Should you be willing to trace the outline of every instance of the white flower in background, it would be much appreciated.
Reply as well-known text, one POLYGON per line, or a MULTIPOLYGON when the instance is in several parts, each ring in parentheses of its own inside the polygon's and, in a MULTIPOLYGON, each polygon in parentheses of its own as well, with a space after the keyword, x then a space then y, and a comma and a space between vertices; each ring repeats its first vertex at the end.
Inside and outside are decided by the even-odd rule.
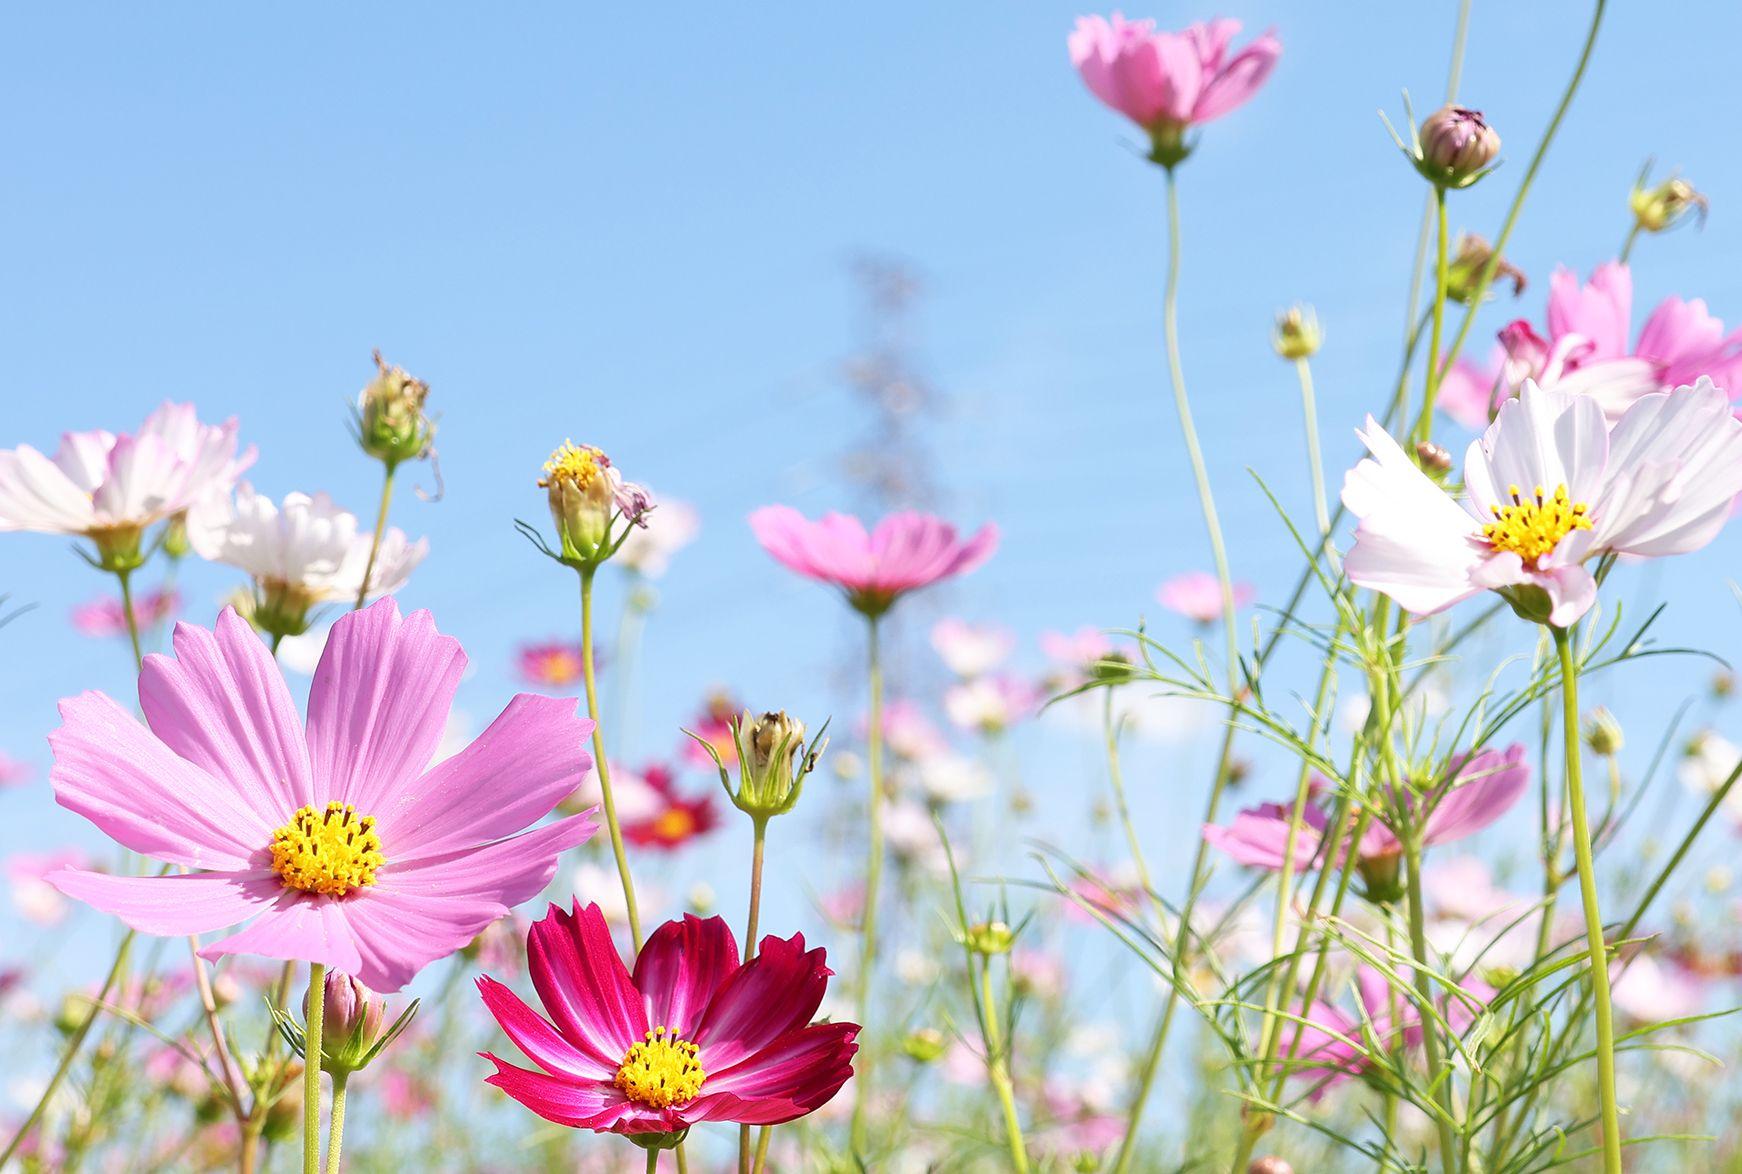
POLYGON ((895 958, 895 967, 898 978, 905 985, 916 988, 927 988, 936 981, 941 974, 941 968, 935 958, 921 950, 909 948, 900 951, 895 958))
POLYGON ((930 638, 933 647, 949 670, 957 676, 966 679, 978 677, 1001 665, 1012 653, 1016 644, 1015 634, 1006 628, 993 625, 975 625, 954 617, 939 620, 932 628, 930 638))
POLYGON ((928 872, 940 873, 947 868, 947 860, 930 812, 924 805, 906 800, 898 800, 888 805, 884 817, 884 829, 888 850, 896 857, 928 872))
POLYGON ((1039 707, 1042 698, 1038 689, 1026 681, 1006 673, 963 681, 951 687, 944 696, 943 706, 949 720, 959 728, 984 734, 995 734, 1032 715, 1039 707))
POLYGON ((26 444, 0 453, 0 532, 19 530, 89 536, 96 542, 107 567, 130 569, 140 564, 140 536, 146 527, 187 510, 205 496, 227 490, 255 457, 252 447, 238 455, 236 420, 213 426, 199 423, 192 405, 165 403, 149 416, 135 435, 118 435, 105 431, 67 432, 52 459, 26 444))
POLYGON ((945 753, 931 756, 919 762, 913 773, 918 787, 928 801, 937 804, 965 802, 983 797, 992 790, 992 777, 985 767, 972 759, 953 753, 945 753))
MULTIPOLYGON (((571 875, 574 896, 582 905, 597 904, 608 924, 618 927, 628 927, 627 905, 620 878, 615 868, 587 861, 576 865, 571 875)), ((659 921, 656 912, 664 903, 663 893, 656 887, 638 883, 636 887, 640 914, 646 920, 659 921)))
MULTIPOLYGON (((1742 749, 1712 730, 1706 730, 1695 736, 1677 768, 1677 777, 1685 788, 1707 798, 1718 790, 1742 761, 1742 749)), ((1731 789, 1723 805, 1727 814, 1738 823, 1742 823, 1742 784, 1731 789)))
POLYGON ((368 570, 368 597, 391 594, 403 588, 428 549, 427 538, 411 543, 397 527, 385 530, 371 569, 372 531, 362 528, 356 516, 338 507, 326 494, 290 493, 278 504, 243 481, 232 496, 203 499, 188 515, 188 538, 193 548, 202 558, 240 568, 254 580, 256 591, 252 618, 264 631, 293 637, 307 632, 310 609, 327 602, 355 602, 368 570))
POLYGON ((649 495, 654 507, 642 515, 642 526, 632 527, 614 557, 613 563, 635 572, 648 579, 659 579, 666 572, 672 555, 693 541, 699 533, 700 521, 697 511, 686 502, 649 495))
POLYGON ((1597 584, 1585 563, 1608 553, 1658 557, 1695 551, 1717 536, 1742 485, 1742 429, 1724 393, 1703 377, 1694 387, 1643 396, 1609 429, 1595 399, 1526 384, 1517 399, 1503 403, 1493 425, 1469 448, 1464 463, 1465 500, 1461 503, 1428 477, 1371 416, 1358 434, 1372 454, 1347 474, 1342 501, 1360 521, 1345 567, 1352 582, 1388 595, 1414 614, 1436 613, 1484 590, 1496 590, 1529 619, 1566 628, 1594 604, 1597 584))

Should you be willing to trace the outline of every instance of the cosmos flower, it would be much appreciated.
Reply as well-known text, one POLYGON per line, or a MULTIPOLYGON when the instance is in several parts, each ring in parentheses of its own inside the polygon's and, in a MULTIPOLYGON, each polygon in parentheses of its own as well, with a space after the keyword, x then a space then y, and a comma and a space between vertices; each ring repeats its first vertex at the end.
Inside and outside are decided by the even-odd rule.
POLYGON ((652 505, 646 512, 641 524, 629 531, 614 557, 615 563, 648 579, 658 579, 664 575, 674 554, 695 540, 700 531, 700 518, 695 508, 685 502, 650 494, 652 505))
POLYGON ((595 905, 565 913, 554 905, 528 936, 529 964, 535 989, 549 1017, 541 1016, 506 987, 485 976, 477 981, 486 1006, 511 1041, 543 1070, 526 1070, 485 1053, 496 1068, 490 1082, 546 1120, 577 1128, 631 1135, 677 1135, 703 1120, 772 1125, 802 1117, 829 1101, 850 1077, 859 1026, 848 1023, 812 1023, 831 976, 821 948, 807 951, 803 936, 763 938, 754 960, 740 965, 737 943, 723 919, 687 917, 661 925, 650 937, 630 970, 623 964, 603 916, 595 905))
POLYGON ((993 625, 975 625, 955 617, 947 617, 934 624, 930 636, 931 644, 949 670, 960 678, 969 679, 981 676, 996 668, 1006 660, 1015 648, 1016 637, 1009 629, 993 625))
POLYGON ((279 671, 262 643, 232 609, 220 615, 215 632, 184 623, 174 630, 174 656, 148 656, 138 682, 143 725, 111 698, 91 691, 61 703, 62 725, 50 738, 56 799, 130 850, 194 870, 184 875, 133 878, 65 868, 47 877, 61 892, 115 915, 140 932, 169 936, 212 933, 251 919, 249 926, 202 948, 202 957, 238 954, 323 963, 386 993, 402 988, 424 965, 470 943, 484 927, 543 888, 555 871, 557 854, 585 840, 595 825, 585 814, 523 832, 573 790, 590 761, 581 746, 592 724, 574 715, 574 702, 519 694, 475 743, 430 769, 466 659, 456 640, 438 633, 427 611, 402 618, 391 597, 337 621, 313 680, 305 730, 279 671))
POLYGON ((666 850, 674 850, 715 829, 720 821, 712 793, 687 798, 678 792, 672 771, 663 765, 652 764, 640 771, 639 776, 653 796, 656 804, 652 810, 643 812, 633 819, 623 819, 622 834, 632 844, 666 850))
MULTIPOLYGON (((116 597, 104 596, 76 606, 71 610, 71 622, 76 631, 93 638, 127 637, 128 629, 123 601, 116 597)), ((165 622, 179 610, 181 605, 180 595, 172 587, 136 593, 134 599, 134 620, 142 631, 153 629, 165 622)))
POLYGON ((1359 434, 1372 454, 1347 474, 1342 500, 1360 522, 1344 567, 1353 583, 1387 594, 1412 613, 1433 614, 1484 590, 1497 590, 1524 616, 1562 628, 1574 623, 1595 601, 1597 580, 1583 564, 1608 553, 1653 557, 1696 551, 1717 536, 1742 485, 1742 424, 1731 415, 1727 398, 1705 378, 1692 388, 1644 396, 1609 430, 1599 405, 1589 397, 1527 385, 1465 454, 1462 504, 1425 474, 1371 416, 1359 434))
POLYGON ((859 519, 834 512, 813 523, 791 507, 777 505, 760 508, 750 515, 750 524, 760 544, 783 565, 804 576, 840 589, 853 607, 871 617, 881 615, 903 594, 976 569, 990 557, 998 543, 998 527, 989 523, 964 541, 953 526, 933 516, 912 512, 889 515, 868 532, 859 519))
POLYGON ((723 761, 732 761, 736 753, 736 748, 731 723, 741 708, 735 696, 724 690, 714 690, 707 697, 701 710, 684 728, 695 737, 683 737, 678 757, 688 764, 705 770, 714 768, 715 760, 709 751, 709 746, 723 761))
POLYGON ((88 867, 90 862, 85 854, 75 849, 62 849, 50 852, 17 854, 6 860, 3 872, 10 884, 11 898, 15 909, 26 919, 39 926, 53 926, 64 920, 68 907, 65 898, 46 879, 49 874, 68 867, 88 867))
POLYGON ((34 771, 29 764, 0 752, 0 790, 22 785, 34 777, 34 771))
POLYGON ((581 648, 578 643, 566 641, 549 641, 522 645, 516 655, 517 672, 522 680, 531 685, 555 688, 567 687, 583 679, 584 667, 581 648))
POLYGON ((959 728, 986 734, 997 734, 1037 712, 1042 698, 1040 691, 1030 682, 1010 674, 995 674, 957 683, 945 692, 944 709, 950 721, 959 728))
POLYGON ((1265 81, 1281 54, 1280 42, 1270 33, 1262 34, 1234 55, 1228 52, 1240 22, 1226 19, 1193 24, 1181 32, 1156 32, 1153 20, 1128 21, 1116 12, 1111 17, 1081 16, 1067 42, 1071 59, 1090 91, 1105 104, 1154 134, 1169 134, 1176 138, 1185 128, 1220 117, 1248 101, 1265 81))
MULTIPOLYGON (((1215 575, 1200 571, 1191 571, 1174 576, 1163 583, 1158 590, 1156 598, 1163 606, 1200 624, 1209 624, 1222 616, 1222 596, 1219 582, 1215 575)), ((1255 597, 1255 591, 1249 584, 1235 583, 1232 588, 1236 608, 1248 606, 1255 597)))

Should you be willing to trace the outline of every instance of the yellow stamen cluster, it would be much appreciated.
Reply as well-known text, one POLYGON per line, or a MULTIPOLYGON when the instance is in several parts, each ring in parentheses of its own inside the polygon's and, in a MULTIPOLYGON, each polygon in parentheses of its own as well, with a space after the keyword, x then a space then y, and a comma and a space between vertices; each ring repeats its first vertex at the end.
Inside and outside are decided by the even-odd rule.
POLYGON ((339 898, 355 888, 374 885, 376 871, 386 863, 372 817, 358 815, 352 805, 329 802, 322 812, 309 805, 297 810, 290 822, 276 830, 270 850, 272 867, 287 888, 339 898))
POLYGON ((1508 487, 1511 504, 1492 506, 1495 521, 1484 526, 1483 535, 1497 550, 1517 553, 1526 564, 1534 565, 1540 557, 1552 551, 1563 537, 1578 529, 1592 529, 1587 504, 1571 502, 1566 485, 1558 486, 1552 495, 1546 494, 1543 486, 1536 486, 1533 498, 1524 498, 1516 484, 1508 487))
POLYGON ((662 1109, 686 1103, 696 1097, 707 1075, 697 1060, 697 1045, 682 1039, 671 1029, 661 1025, 647 1032, 643 1041, 633 1045, 625 1055, 613 1083, 631 1100, 656 1109, 662 1109))
POLYGON ((694 816, 688 809, 675 807, 662 812, 653 820, 652 829, 655 836, 663 840, 674 841, 682 840, 696 831, 697 822, 694 816))
POLYGON ((602 451, 591 446, 579 446, 566 440, 543 465, 544 476, 537 483, 539 488, 548 488, 554 483, 568 483, 581 488, 587 488, 610 462, 602 451))

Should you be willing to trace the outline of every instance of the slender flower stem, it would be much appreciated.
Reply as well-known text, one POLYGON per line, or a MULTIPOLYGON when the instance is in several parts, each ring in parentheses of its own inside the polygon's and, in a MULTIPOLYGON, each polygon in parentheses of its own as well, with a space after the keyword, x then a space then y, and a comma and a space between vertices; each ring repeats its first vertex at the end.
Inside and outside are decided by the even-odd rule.
POLYGON ((616 865, 625 896, 626 910, 634 948, 638 953, 643 941, 635 892, 621 827, 617 815, 600 717, 593 638, 593 603, 592 596, 595 568, 588 566, 580 570, 582 614, 582 655, 584 682, 589 716, 593 722, 592 743, 603 808, 616 865))
POLYGON ((1444 371, 1439 360, 1449 279, 1447 195, 1444 186, 1435 186, 1436 223, 1436 275, 1431 324, 1427 374, 1421 410, 1415 427, 1413 439, 1416 444, 1426 443, 1431 437, 1432 417, 1444 371))
POLYGON ((362 608, 367 599, 374 570, 388 520, 396 467, 394 463, 389 462, 384 465, 385 470, 381 495, 369 554, 365 566, 364 574, 353 610, 362 608))
MULTIPOLYGON (((767 816, 753 816, 753 844, 748 912, 743 961, 747 964, 755 958, 761 897, 767 823, 767 816)), ((739 1174, 749 1174, 751 1166, 750 1124, 740 1125, 739 1154, 739 1174)))
POLYGON ((996 1003, 990 977, 991 965, 988 957, 980 961, 980 997, 982 1005, 989 1072, 1000 1102, 1013 1169, 1020 1174, 1027 1174, 1029 1164, 1009 1069, 1009 1061, 999 1022, 996 1003))
POLYGON ((327 1174, 340 1174, 343 1134, 345 1121, 348 1074, 336 1071, 331 1078, 333 1087, 329 1131, 328 1150, 325 1169, 327 1174))
POLYGON ((309 972, 308 1002, 304 1055, 304 1095, 303 1166, 304 1174, 321 1174, 320 1138, 320 1081, 324 1008, 324 989, 326 966, 311 962, 309 972))
MULTIPOLYGON (((869 1023, 869 1006, 876 955, 876 917, 884 858, 882 732, 883 690, 878 618, 872 616, 867 619, 868 659, 869 721, 867 744, 869 787, 869 837, 861 920, 861 944, 856 989, 856 1010, 859 1023, 869 1023)), ((872 1064, 869 1050, 862 1047, 858 1054, 859 1065, 854 1084, 854 1102, 850 1135, 853 1150, 863 1156, 868 1144, 867 1110, 870 1093, 872 1064)))
POLYGON ((1331 525, 1328 513, 1314 385, 1309 360, 1303 357, 1294 360, 1300 384, 1304 426, 1316 524, 1322 539, 1330 533, 1331 525))
POLYGON ((649 1149, 646 1156, 645 1167, 646 1174, 656 1174, 658 1168, 660 1151, 657 1149, 649 1149))
POLYGON ((1434 997, 1428 946, 1426 938, 1422 875, 1422 832, 1417 826, 1404 837, 1407 872, 1407 912, 1412 956, 1416 964, 1414 978, 1421 1009, 1422 1035, 1429 1079, 1434 1097, 1445 1112, 1437 1117, 1442 1166, 1448 1174, 1453 1174, 1458 1168, 1460 1153, 1452 1123, 1456 1113, 1450 1072, 1443 1057, 1439 1028, 1433 1017, 1434 997))
POLYGON ((1103 728, 1109 771, 1109 778, 1117 810, 1137 872, 1138 881, 1159 915, 1165 913, 1164 907, 1155 889, 1141 844, 1129 811, 1123 778, 1118 742, 1118 731, 1114 718, 1114 689, 1110 686, 1104 690, 1103 714, 1103 728))
POLYGON ((753 1174, 764 1174, 772 1133, 772 1126, 762 1126, 759 1132, 754 1164, 753 1174))
POLYGON ((136 671, 142 669, 142 648, 138 621, 131 587, 132 569, 115 571, 120 586, 125 622, 130 641, 136 671))
POLYGON ((1637 219, 1630 229, 1618 254, 1618 260, 1624 265, 1629 263, 1630 254, 1641 230, 1641 227, 1637 219))
POLYGON ((1614 1033, 1607 951, 1597 889, 1583 784, 1577 685, 1578 669, 1569 632, 1563 628, 1552 628, 1559 658, 1563 699, 1563 740, 1565 748, 1569 815, 1572 825, 1577 873, 1584 912, 1596 1024, 1602 1139, 1605 1174, 1622 1174, 1622 1138, 1617 1102, 1614 1051, 1614 1033))

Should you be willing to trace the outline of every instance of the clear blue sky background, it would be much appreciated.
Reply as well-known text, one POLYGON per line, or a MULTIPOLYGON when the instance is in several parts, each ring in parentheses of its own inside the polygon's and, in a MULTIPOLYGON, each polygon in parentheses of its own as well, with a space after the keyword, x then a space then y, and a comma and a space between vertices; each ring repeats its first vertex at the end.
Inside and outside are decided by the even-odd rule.
MULTIPOLYGON (((864 424, 835 371, 854 344, 854 294, 842 262, 863 248, 907 256, 928 276, 920 356, 953 403, 935 438, 952 515, 1004 526, 1004 549, 961 596, 966 613, 1022 629, 1134 623, 1164 575, 1208 564, 1200 520, 1166 392, 1159 333, 1163 187, 1125 124, 1086 95, 1064 53, 1075 4, 693 6, 652 16, 627 6, 236 8, 222 5, 13 7, 0 21, 0 102, 9 113, 0 225, 0 443, 52 447, 64 428, 130 428, 161 398, 193 399, 207 418, 239 415, 265 490, 324 489, 366 511, 379 473, 347 445, 343 410, 377 346, 433 383, 447 498, 435 505, 402 494, 394 522, 432 540, 433 555, 403 597, 462 638, 477 664, 461 702, 482 723, 508 698, 515 642, 573 630, 573 582, 531 554, 509 521, 543 516, 536 466, 565 436, 605 446, 630 476, 699 504, 706 529, 665 582, 642 670, 641 726, 655 752, 711 682, 728 682, 756 704, 839 712, 840 605, 771 566, 742 523, 752 506, 785 499, 814 512, 847 501, 836 458, 864 424)), ((1187 236, 1182 314, 1186 366, 1239 571, 1274 603, 1294 574, 1294 552, 1244 470, 1257 467, 1297 511, 1306 501, 1295 383, 1265 343, 1272 312, 1298 299, 1315 303, 1329 339, 1317 367, 1332 478, 1351 459, 1351 427, 1390 387, 1423 191, 1373 115, 1408 86, 1426 109, 1443 90, 1455 5, 1251 3, 1234 8, 1252 32, 1276 24, 1286 56, 1258 100, 1208 129, 1181 177, 1187 236)), ((1588 269, 1620 246, 1629 185, 1646 155, 1685 170, 1714 203, 1708 227, 1642 243, 1636 254, 1640 312, 1668 292, 1705 296, 1719 315, 1742 320, 1742 161, 1733 148, 1742 8, 1618 4, 1510 250, 1534 281, 1519 309, 1535 318, 1554 263, 1588 269)), ((103 586, 59 539, 0 536, 0 589, 41 606, 0 634, 0 748, 45 766, 55 698, 92 686, 126 694, 123 651, 72 634, 65 609, 103 586)), ((1572 66, 1589 12, 1586 4, 1476 2, 1462 97, 1485 110, 1505 140, 1503 169, 1453 202, 1455 221, 1492 235, 1572 66)), ((1734 653, 1739 619, 1726 584, 1742 534, 1678 568, 1670 634, 1734 653)), ((0 854, 91 835, 38 788, 0 796, 0 854)), ((1138 800, 1169 870, 1189 839, 1201 774, 1179 785, 1152 761, 1138 800)), ((1084 762, 1038 739, 1029 741, 1028 784, 1070 808, 1099 780, 1053 774, 1048 764, 1084 762)), ((1639 712, 1660 717, 1705 670, 1646 668, 1639 712)), ((189 579, 190 611, 204 620, 231 578, 207 571, 189 579)), ((736 839, 715 851, 717 888, 737 906, 736 839)), ((1478 351, 1512 310, 1495 307, 1478 330, 1478 351)), ((0 963, 18 924, 0 909, 0 963)), ((795 847, 784 863, 799 877, 813 864, 795 847)), ((1213 15, 1172 6, 1166 24, 1213 15)))

